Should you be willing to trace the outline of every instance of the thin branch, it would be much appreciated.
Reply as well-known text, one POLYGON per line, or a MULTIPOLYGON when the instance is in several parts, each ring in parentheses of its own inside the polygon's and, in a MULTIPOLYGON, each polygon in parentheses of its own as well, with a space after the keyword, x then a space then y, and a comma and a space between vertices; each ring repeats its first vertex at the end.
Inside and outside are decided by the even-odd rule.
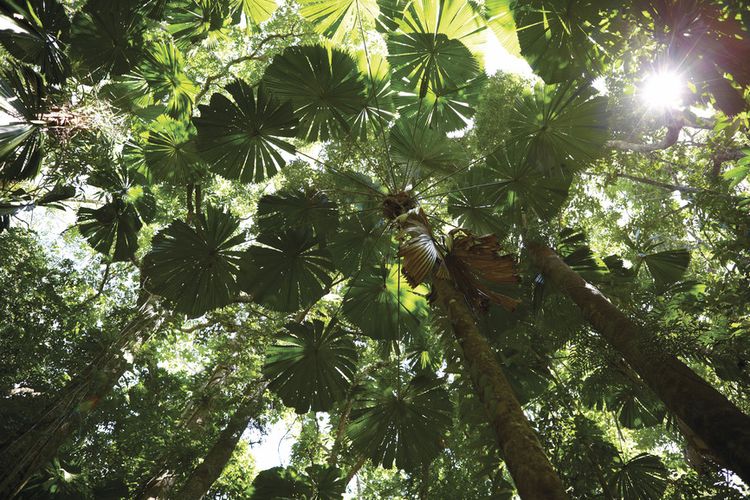
POLYGON ((688 186, 671 184, 658 181, 648 178, 640 177, 622 173, 615 173, 616 177, 623 178, 636 182, 649 185, 671 191, 678 191, 688 193, 695 193, 705 191, 707 191, 702 189, 688 186))
POLYGON ((666 135, 659 141, 648 144, 635 143, 619 140, 611 140, 606 142, 605 145, 610 148, 623 151, 631 151, 644 153, 667 149, 677 143, 681 131, 684 125, 684 121, 679 121, 668 125, 666 135))
POLYGON ((292 37, 298 37, 303 36, 307 33, 288 32, 290 33, 280 33, 268 35, 260 41, 255 49, 250 53, 233 59, 227 62, 218 73, 208 76, 204 82, 195 98, 194 102, 198 104, 208 91, 213 83, 217 80, 225 76, 233 66, 251 60, 258 60, 262 61, 267 59, 267 56, 260 54, 261 50, 265 48, 265 45, 274 40, 284 39, 292 37))

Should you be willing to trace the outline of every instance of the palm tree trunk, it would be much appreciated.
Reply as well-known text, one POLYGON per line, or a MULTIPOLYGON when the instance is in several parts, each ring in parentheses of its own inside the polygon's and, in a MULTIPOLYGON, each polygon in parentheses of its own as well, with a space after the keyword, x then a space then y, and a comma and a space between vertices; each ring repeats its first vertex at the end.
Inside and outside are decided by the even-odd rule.
POLYGON ((175 497, 184 500, 201 500, 221 474, 226 465, 229 461, 243 433, 253 418, 257 416, 262 406, 262 397, 269 382, 264 381, 252 390, 231 417, 225 428, 221 432, 217 440, 209 450, 204 459, 192 472, 175 497))
POLYGON ((531 260, 549 280, 570 297, 579 307, 588 321, 614 348, 618 350, 633 369, 661 399, 670 411, 685 423, 712 451, 715 456, 750 485, 750 418, 675 356, 660 349, 652 342, 649 334, 612 304, 603 294, 574 271, 551 249, 545 245, 529 243, 527 247, 531 260))
POLYGON ((434 278, 433 287, 452 324, 454 335, 463 353, 464 363, 472 381, 476 393, 484 406, 504 459, 521 497, 525 500, 555 500, 568 498, 562 483, 553 469, 524 413, 489 344, 481 334, 472 313, 463 296, 449 280, 434 278))
POLYGON ((62 444, 66 442, 83 420, 111 390, 131 364, 123 355, 124 351, 136 351, 158 327, 161 319, 153 310, 152 300, 148 299, 141 306, 133 319, 126 324, 119 333, 115 342, 83 372, 71 381, 31 426, 7 443, 0 451, 0 465, 2 473, 0 477, 0 497, 12 498, 20 492, 33 474, 54 458, 62 444))

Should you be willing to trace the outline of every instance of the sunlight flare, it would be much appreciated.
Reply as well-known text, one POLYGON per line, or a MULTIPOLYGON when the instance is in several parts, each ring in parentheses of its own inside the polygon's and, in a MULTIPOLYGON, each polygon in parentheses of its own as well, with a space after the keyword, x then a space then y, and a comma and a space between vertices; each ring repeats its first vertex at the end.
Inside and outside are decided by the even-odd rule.
POLYGON ((653 109, 663 110, 676 109, 682 105, 683 92, 686 86, 686 81, 677 73, 672 71, 665 70, 653 73, 645 79, 640 93, 642 99, 646 105, 653 109))

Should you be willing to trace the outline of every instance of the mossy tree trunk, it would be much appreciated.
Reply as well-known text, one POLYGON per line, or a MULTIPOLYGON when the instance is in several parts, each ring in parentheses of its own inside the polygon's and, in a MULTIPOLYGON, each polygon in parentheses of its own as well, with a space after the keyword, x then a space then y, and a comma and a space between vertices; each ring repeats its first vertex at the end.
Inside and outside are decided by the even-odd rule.
POLYGON ((175 497, 184 500, 199 500, 204 497, 214 483, 218 479, 231 457, 243 433, 253 419, 257 417, 262 409, 263 398, 268 382, 264 381, 257 385, 251 387, 240 405, 231 416, 229 421, 220 433, 218 438, 208 451, 200 464, 195 467, 175 497))
POLYGON ((66 386, 29 428, 23 430, 0 449, 0 498, 12 498, 19 494, 31 477, 54 458, 60 448, 78 428, 83 419, 91 413, 102 399, 107 396, 117 382, 131 365, 124 355, 125 351, 136 352, 158 327, 162 318, 153 310, 152 300, 148 299, 143 303, 134 317, 119 332, 114 343, 84 371, 69 382, 66 386))
POLYGON ((577 304, 590 324, 617 350, 651 390, 662 400, 668 409, 686 425, 707 445, 719 460, 750 485, 750 417, 743 412, 675 356, 659 348, 645 329, 638 325, 610 302, 597 288, 587 282, 573 270, 548 246, 529 242, 527 249, 532 262, 542 271, 543 275, 577 304))
POLYGON ((455 287, 451 281, 437 278, 433 282, 433 288, 437 295, 438 300, 445 310, 452 324, 454 336, 462 352, 466 370, 469 374, 476 393, 484 407, 501 452, 520 495, 525 500, 555 500, 568 498, 563 485, 546 456, 540 443, 525 415, 489 344, 480 332, 471 310, 464 297, 455 287))
MULTIPOLYGON (((194 398, 184 411, 181 417, 183 430, 189 435, 205 432, 205 424, 215 404, 216 394, 224 383, 231 372, 231 366, 224 364, 219 364, 214 369, 206 382, 197 393, 194 398)), ((146 500, 168 498, 179 477, 179 464, 187 462, 184 457, 177 456, 174 450, 170 450, 157 461, 159 466, 155 473, 146 481, 140 489, 142 493, 138 496, 142 500, 146 500)))

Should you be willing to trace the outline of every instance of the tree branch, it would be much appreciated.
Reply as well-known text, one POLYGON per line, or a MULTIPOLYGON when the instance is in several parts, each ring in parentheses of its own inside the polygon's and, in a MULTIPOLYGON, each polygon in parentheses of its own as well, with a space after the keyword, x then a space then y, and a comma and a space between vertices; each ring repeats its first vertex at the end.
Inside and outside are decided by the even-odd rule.
POLYGON ((606 142, 605 145, 610 148, 623 151, 631 151, 644 153, 667 149, 677 143, 681 131, 684 125, 684 121, 680 120, 667 126, 667 133, 660 141, 648 144, 633 143, 620 140, 611 140, 606 142))
POLYGON ((218 79, 224 77, 233 66, 251 60, 266 60, 267 56, 259 54, 265 45, 274 40, 278 40, 293 37, 297 37, 305 35, 307 33, 297 33, 293 30, 298 26, 294 25, 292 28, 292 32, 272 34, 267 36, 260 41, 255 49, 250 53, 233 59, 227 62, 218 73, 208 76, 204 82, 195 98, 194 102, 198 104, 209 90, 211 85, 218 79))

